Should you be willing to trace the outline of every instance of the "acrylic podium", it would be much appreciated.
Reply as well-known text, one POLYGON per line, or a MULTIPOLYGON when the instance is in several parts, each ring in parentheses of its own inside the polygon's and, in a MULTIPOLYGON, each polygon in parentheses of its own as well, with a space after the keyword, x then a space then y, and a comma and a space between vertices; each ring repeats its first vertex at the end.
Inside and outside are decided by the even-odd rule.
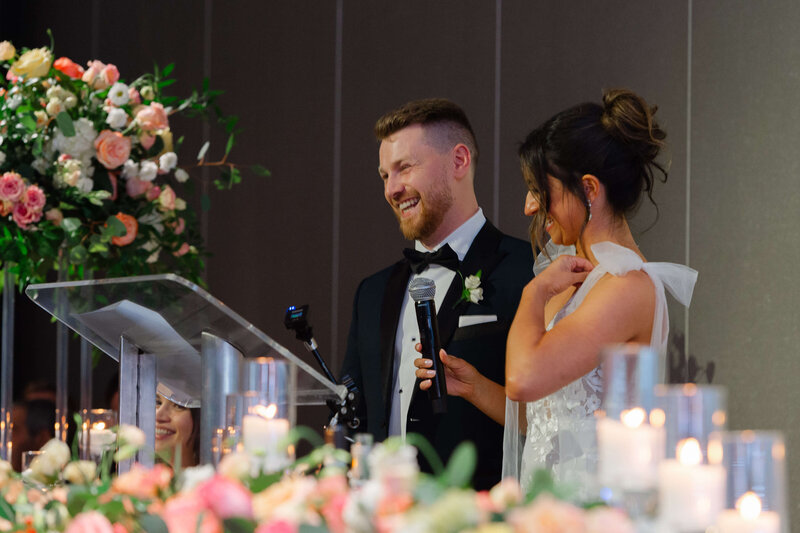
MULTIPOLYGON (((297 406, 324 404, 327 399, 344 399, 347 393, 345 386, 335 384, 200 287, 176 275, 164 274, 133 277, 29 285, 25 292, 34 302, 120 364, 120 423, 135 425, 145 432, 148 444, 136 460, 145 464, 151 463, 155 440, 155 408, 156 388, 171 400, 186 407, 201 406, 200 463, 210 463, 212 456, 211 444, 215 429, 225 426, 225 395, 247 389, 246 358, 267 356, 285 360, 289 365, 289 419, 294 424, 297 406)), ((121 465, 121 470, 129 469, 129 463, 121 465)))

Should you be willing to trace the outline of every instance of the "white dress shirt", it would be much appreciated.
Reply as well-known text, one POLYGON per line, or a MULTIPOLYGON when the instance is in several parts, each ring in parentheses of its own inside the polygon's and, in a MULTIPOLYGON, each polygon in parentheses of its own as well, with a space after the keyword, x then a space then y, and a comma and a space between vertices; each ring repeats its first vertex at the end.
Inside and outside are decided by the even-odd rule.
MULTIPOLYGON (((403 300, 395 342, 395 352, 393 374, 394 378, 389 426, 389 435, 399 435, 405 438, 407 415, 416 379, 413 361, 420 356, 414 347, 419 341, 419 332, 414 305, 407 290, 403 300)), ((415 241, 415 250, 432 253, 448 243, 458 256, 459 261, 463 261, 474 239, 487 220, 480 207, 474 215, 441 242, 432 251, 425 248, 419 241, 415 241)), ((444 298, 457 272, 440 265, 432 264, 419 275, 434 281, 436 289, 434 302, 438 313, 444 298)), ((412 273, 409 283, 418 276, 412 273)))

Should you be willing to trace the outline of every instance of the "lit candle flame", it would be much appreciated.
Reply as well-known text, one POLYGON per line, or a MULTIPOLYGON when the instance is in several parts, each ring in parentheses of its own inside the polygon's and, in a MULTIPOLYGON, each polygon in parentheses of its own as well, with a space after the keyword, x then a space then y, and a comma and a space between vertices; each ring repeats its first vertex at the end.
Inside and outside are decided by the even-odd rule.
POLYGON ((621 419, 624 425, 630 428, 636 428, 642 425, 646 417, 646 414, 643 408, 636 407, 631 409, 622 411, 621 415, 621 419))
POLYGON ((742 517, 749 520, 755 520, 760 515, 762 507, 761 501, 757 494, 751 491, 748 491, 739 498, 736 503, 736 508, 742 517))
POLYGON ((273 419, 277 414, 277 406, 274 404, 267 405, 269 406, 257 405, 252 407, 251 410, 252 413, 267 419, 273 419))
POLYGON ((694 438, 688 438, 680 441, 676 448, 676 454, 680 463, 684 465, 699 465, 702 461, 702 452, 699 442, 694 438))
POLYGON ((105 422, 99 421, 101 422, 97 422, 92 425, 92 428, 97 430, 101 430, 105 429, 105 422))

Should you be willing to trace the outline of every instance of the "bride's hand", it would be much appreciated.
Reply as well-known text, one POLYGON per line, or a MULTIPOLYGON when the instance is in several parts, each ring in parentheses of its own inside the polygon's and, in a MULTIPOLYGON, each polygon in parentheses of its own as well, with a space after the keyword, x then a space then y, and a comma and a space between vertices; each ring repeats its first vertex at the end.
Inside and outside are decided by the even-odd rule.
POLYGON ((550 264, 546 269, 536 276, 529 286, 535 285, 543 290, 545 295, 546 301, 565 290, 571 286, 579 286, 586 278, 593 267, 592 263, 586 259, 581 257, 569 255, 562 255, 550 264))
MULTIPOLYGON (((445 350, 440 349, 440 358, 445 369, 446 385, 448 395, 466 397, 473 393, 476 381, 481 376, 474 366, 460 358, 447 354, 445 350)), ((428 390, 432 384, 431 380, 435 375, 435 371, 431 369, 433 363, 431 359, 419 358, 414 360, 414 364, 417 368, 415 376, 421 379, 420 390, 428 390)), ((422 344, 418 343, 415 348, 420 353, 422 344)))

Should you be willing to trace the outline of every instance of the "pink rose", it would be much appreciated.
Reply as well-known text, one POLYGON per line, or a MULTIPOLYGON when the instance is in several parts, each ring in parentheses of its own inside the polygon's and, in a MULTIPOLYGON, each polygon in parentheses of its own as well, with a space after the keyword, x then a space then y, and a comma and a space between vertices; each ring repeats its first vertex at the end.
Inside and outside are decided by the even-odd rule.
POLYGON ((111 489, 118 494, 126 494, 140 499, 153 498, 157 496, 159 491, 163 490, 168 486, 172 476, 172 472, 170 468, 163 464, 157 464, 152 468, 147 468, 137 463, 127 472, 118 476, 112 483, 111 489))
POLYGON ((531 504, 512 510, 508 517, 508 523, 513 527, 515 532, 524 533, 569 533, 579 531, 585 531, 584 515, 582 510, 568 503, 557 500, 545 493, 536 498, 531 504))
POLYGON ((35 185, 30 185, 25 191, 22 196, 21 201, 27 205, 31 209, 35 211, 41 211, 46 203, 46 198, 42 189, 35 185))
POLYGON ((94 145, 97 151, 96 158, 102 165, 108 169, 113 169, 119 167, 129 158, 131 147, 131 139, 125 136, 120 132, 116 132, 109 130, 103 130, 94 141, 94 145))
POLYGON ((133 87, 130 87, 129 90, 128 94, 129 98, 129 102, 131 105, 140 104, 141 102, 141 97, 137 89, 133 87))
POLYGON ((171 224, 172 228, 175 235, 181 235, 185 229, 185 220, 181 217, 179 217, 176 221, 171 224))
POLYGON ((259 525, 256 529, 254 533, 298 533, 298 526, 284 519, 280 519, 272 522, 259 525))
POLYGON ((57 159, 58 164, 59 163, 63 163, 69 160, 73 159, 74 158, 70 155, 66 153, 61 153, 57 159))
POLYGON ((15 172, 6 172, 0 179, 0 201, 17 202, 25 190, 25 185, 21 176, 15 172))
POLYGON ((203 506, 203 500, 192 494, 183 495, 179 494, 167 501, 162 516, 170 533, 223 533, 222 524, 212 511, 203 506))
POLYGON ((117 522, 116 522, 112 524, 113 532, 114 533, 129 533, 126 527, 121 524, 117 522))
POLYGON ((148 201, 152 201, 157 199, 161 193, 161 189, 160 186, 153 186, 153 187, 147 190, 146 197, 148 201))
POLYGON ((45 218, 50 221, 56 226, 60 226, 60 225, 64 218, 63 213, 59 208, 53 208, 45 212, 45 218))
POLYGON ((152 131, 164 129, 168 128, 168 119, 166 111, 161 103, 153 102, 147 106, 141 106, 136 113, 135 120, 143 130, 152 131))
POLYGON ((176 195, 174 191, 169 185, 165 185, 163 189, 160 193, 158 197, 159 204, 162 211, 170 211, 175 209, 176 195))
POLYGON ((190 245, 187 243, 185 241, 177 251, 173 252, 174 257, 180 257, 184 255, 190 251, 190 245))
POLYGON ((145 150, 149 150, 155 142, 157 136, 153 135, 143 132, 139 135, 139 141, 142 146, 145 150))
POLYGON ((144 194, 153 187, 152 182, 143 181, 135 177, 132 177, 126 180, 126 192, 130 197, 135 198, 144 194))
POLYGON ((213 511, 219 518, 223 519, 235 517, 252 518, 253 514, 252 509, 251 494, 241 483, 219 475, 216 475, 196 488, 196 492, 199 498, 205 502, 205 506, 213 511))
POLYGON ((344 509, 348 501, 348 497, 346 493, 341 493, 334 496, 322 506, 320 512, 324 518, 326 524, 332 533, 346 533, 347 529, 343 516, 344 509))
POLYGON ((27 229, 28 225, 41 219, 42 213, 41 211, 35 211, 31 209, 25 204, 20 202, 14 205, 12 212, 12 217, 15 223, 22 229, 27 229))
POLYGON ((97 511, 90 511, 81 513, 75 516, 66 529, 64 533, 114 533, 111 523, 104 515, 97 511))
POLYGON ((107 65, 98 60, 88 61, 88 67, 84 72, 81 79, 96 90, 101 90, 109 87, 115 83, 119 78, 119 73, 117 67, 111 64, 107 65))

